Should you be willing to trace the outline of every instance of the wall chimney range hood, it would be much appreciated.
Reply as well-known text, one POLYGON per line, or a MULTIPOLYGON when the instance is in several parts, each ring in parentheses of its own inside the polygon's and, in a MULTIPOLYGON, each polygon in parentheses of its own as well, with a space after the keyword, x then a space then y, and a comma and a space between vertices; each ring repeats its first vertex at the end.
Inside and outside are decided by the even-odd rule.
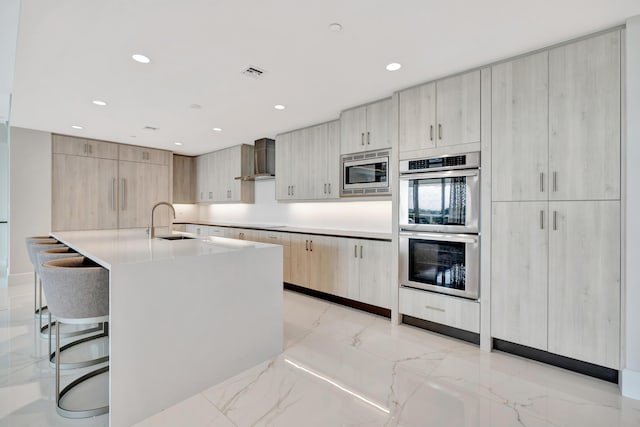
POLYGON ((275 176, 275 140, 267 138, 262 138, 255 141, 254 146, 254 175, 237 177, 235 178, 247 181, 251 181, 263 179, 273 179, 275 176))

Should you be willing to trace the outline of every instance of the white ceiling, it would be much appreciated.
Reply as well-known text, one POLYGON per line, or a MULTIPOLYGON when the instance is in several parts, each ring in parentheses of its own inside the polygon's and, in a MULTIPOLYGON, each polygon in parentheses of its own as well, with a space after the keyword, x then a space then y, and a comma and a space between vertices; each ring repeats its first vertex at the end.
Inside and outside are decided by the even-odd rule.
POLYGON ((277 133, 337 118, 340 110, 391 95, 398 89, 624 23, 626 18, 640 13, 640 0, 174 0, 22 0, 11 123, 15 126, 168 149, 187 154, 198 154, 264 137, 274 137, 277 133), (251 64, 267 71, 260 80, 249 79, 240 72, 251 64), (148 66, 136 63, 129 56, 141 52, 153 60, 148 66), (385 71, 385 64, 399 61, 404 67, 398 72, 385 71), (343 32, 331 32, 327 26, 335 21, 343 24, 343 32), (90 102, 95 99, 108 101, 108 107, 96 107, 90 102), (274 103, 288 106, 283 112, 273 109, 274 103), (159 127, 157 131, 142 130, 147 125, 159 127), (70 127, 77 124, 86 128, 78 132, 70 127), (212 127, 223 127, 223 132, 212 132, 212 127), (173 146, 174 141, 184 142, 184 147, 173 146), (202 109, 191 109, 190 104, 200 104, 202 109))

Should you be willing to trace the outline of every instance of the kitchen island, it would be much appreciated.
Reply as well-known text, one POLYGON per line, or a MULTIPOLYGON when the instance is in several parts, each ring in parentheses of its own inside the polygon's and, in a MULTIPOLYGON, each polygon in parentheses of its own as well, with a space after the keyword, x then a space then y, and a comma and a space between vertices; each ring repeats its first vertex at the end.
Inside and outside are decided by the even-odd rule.
POLYGON ((282 246, 214 237, 180 240, 149 239, 144 229, 127 230, 71 231, 50 233, 55 238, 109 270, 110 274, 110 426, 129 426, 186 398, 282 352, 282 246))

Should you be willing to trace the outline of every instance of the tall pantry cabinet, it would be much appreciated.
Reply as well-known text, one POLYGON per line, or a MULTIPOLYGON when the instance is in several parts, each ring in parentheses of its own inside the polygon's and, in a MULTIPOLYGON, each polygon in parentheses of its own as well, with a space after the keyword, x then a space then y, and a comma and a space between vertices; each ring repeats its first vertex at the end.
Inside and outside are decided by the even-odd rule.
MULTIPOLYGON (((169 164, 171 153, 166 151, 59 135, 53 135, 52 146, 53 154, 52 177, 52 230, 58 231, 69 230, 85 230, 148 227, 150 219, 149 214, 153 205, 160 201, 168 201, 170 193, 169 164)), ((165 206, 156 210, 154 226, 167 226, 169 221, 168 210, 165 206)))
POLYGON ((492 72, 492 213, 491 320, 492 336, 497 338, 614 369, 619 368, 620 296, 620 168, 621 31, 614 31, 493 66, 492 72))

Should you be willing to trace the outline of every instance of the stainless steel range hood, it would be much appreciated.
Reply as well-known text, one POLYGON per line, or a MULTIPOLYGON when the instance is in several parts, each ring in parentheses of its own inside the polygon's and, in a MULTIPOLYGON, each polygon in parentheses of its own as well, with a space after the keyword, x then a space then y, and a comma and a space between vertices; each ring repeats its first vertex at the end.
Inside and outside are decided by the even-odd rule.
POLYGON ((254 148, 254 174, 250 176, 235 177, 238 179, 249 181, 264 179, 273 179, 275 176, 275 140, 267 138, 262 138, 255 141, 254 148))

